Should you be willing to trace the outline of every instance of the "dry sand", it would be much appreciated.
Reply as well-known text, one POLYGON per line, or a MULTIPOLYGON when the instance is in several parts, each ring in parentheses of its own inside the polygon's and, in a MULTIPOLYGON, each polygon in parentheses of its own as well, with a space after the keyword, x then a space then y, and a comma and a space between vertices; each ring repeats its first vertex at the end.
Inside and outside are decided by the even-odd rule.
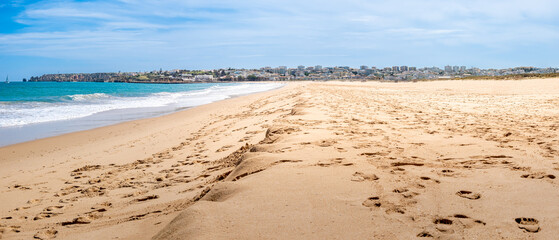
POLYGON ((63 239, 406 239, 420 237, 450 239, 551 239, 559 236, 559 123, 559 79, 516 81, 450 81, 411 83, 295 83, 278 90, 231 99, 156 118, 141 120, 0 148, 0 237, 4 239, 56 238, 63 239))

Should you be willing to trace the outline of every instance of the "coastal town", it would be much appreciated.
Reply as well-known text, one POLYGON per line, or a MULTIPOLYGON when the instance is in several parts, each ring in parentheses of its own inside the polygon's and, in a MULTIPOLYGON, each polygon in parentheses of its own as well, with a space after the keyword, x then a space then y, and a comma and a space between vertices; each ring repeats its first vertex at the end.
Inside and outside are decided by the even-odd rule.
POLYGON ((179 83, 212 82, 253 81, 274 81, 323 80, 374 80, 397 81, 436 80, 453 79, 467 79, 483 77, 497 78, 507 76, 529 77, 533 75, 542 75, 547 76, 559 73, 559 68, 518 67, 503 69, 483 69, 463 66, 427 67, 419 68, 411 66, 395 66, 382 68, 370 67, 365 65, 355 68, 347 66, 325 67, 320 65, 312 66, 305 66, 301 65, 291 69, 286 66, 272 67, 263 67, 259 69, 238 69, 232 68, 208 70, 157 70, 146 72, 87 73, 53 74, 47 74, 37 77, 32 77, 23 81, 38 82, 120 82, 143 83, 179 83))

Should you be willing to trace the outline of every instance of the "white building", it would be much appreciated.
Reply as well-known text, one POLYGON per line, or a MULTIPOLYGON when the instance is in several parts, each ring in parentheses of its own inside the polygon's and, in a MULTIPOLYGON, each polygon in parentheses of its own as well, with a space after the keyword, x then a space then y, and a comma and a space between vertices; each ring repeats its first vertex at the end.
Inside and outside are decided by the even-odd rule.
POLYGON ((214 79, 213 75, 196 75, 194 79, 196 81, 210 81, 214 79))
POLYGON ((194 81, 194 76, 191 74, 181 74, 181 79, 184 81, 194 81))

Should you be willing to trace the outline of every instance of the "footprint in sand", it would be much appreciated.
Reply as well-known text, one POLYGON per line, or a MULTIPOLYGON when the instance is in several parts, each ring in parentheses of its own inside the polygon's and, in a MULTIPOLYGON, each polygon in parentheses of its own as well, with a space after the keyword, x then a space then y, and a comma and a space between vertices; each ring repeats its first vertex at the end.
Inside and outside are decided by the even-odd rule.
POLYGON ((426 238, 433 238, 434 236, 428 232, 427 231, 424 231, 420 232, 418 235, 417 233, 417 237, 426 238))
POLYGON ((527 174, 520 176, 523 178, 537 179, 541 179, 546 178, 553 179, 557 178, 555 176, 551 174, 547 174, 540 172, 538 173, 527 174))
POLYGON ((51 206, 47 207, 42 211, 46 211, 50 212, 53 211, 57 209, 61 209, 65 207, 64 206, 58 205, 56 206, 51 206))
POLYGON ((335 144, 336 143, 338 142, 334 140, 323 140, 315 143, 317 146, 324 147, 329 147, 335 144))
POLYGON ((406 174, 406 170, 405 169, 400 167, 395 167, 397 168, 394 168, 391 170, 390 171, 391 174, 400 174, 404 175, 406 174))
POLYGON ((408 189, 404 188, 399 187, 401 188, 396 188, 392 191, 395 193, 404 193, 409 191, 408 189))
POLYGON ((364 156, 370 157, 379 156, 387 156, 388 154, 389 153, 381 152, 364 152, 366 153, 362 153, 359 155, 364 156))
POLYGON ((16 184, 10 187, 7 188, 12 189, 16 189, 25 190, 29 190, 32 188, 18 184, 16 184))
POLYGON ((483 221, 475 219, 473 219, 463 214, 455 214, 453 217, 458 219, 463 225, 467 227, 470 226, 471 228, 472 224, 480 224, 485 225, 487 224, 483 221))
POLYGON ((527 232, 532 232, 534 233, 540 231, 539 221, 537 219, 531 218, 516 218, 515 221, 517 223, 519 228, 524 230, 527 232))
POLYGON ((40 213, 33 218, 34 221, 46 218, 50 218, 61 214, 63 213, 49 212, 42 212, 40 213))
POLYGON ((380 179, 376 175, 371 173, 367 174, 360 172, 355 172, 352 177, 351 181, 362 182, 366 180, 369 181, 374 181, 380 179))
POLYGON ((440 171, 441 175, 446 176, 448 177, 453 176, 455 175, 454 171, 449 169, 444 169, 440 171))
POLYGON ((439 218, 434 220, 434 224, 436 224, 436 227, 435 227, 438 231, 446 233, 454 233, 454 231, 452 228, 453 221, 449 219, 443 218, 439 218))
POLYGON ((362 205, 369 208, 380 207, 382 205, 379 197, 370 197, 362 203, 362 205))
POLYGON ((456 195, 460 196, 460 197, 469 199, 473 200, 477 200, 477 199, 481 198, 481 194, 472 192, 470 191, 462 190, 457 192, 456 191, 456 195))
POLYGON ((36 233, 33 237, 36 239, 51 239, 55 238, 58 231, 54 229, 48 229, 46 230, 42 230, 36 233))
POLYGON ((419 178, 422 180, 427 181, 432 181, 436 183, 440 183, 440 181, 435 179, 430 178, 430 177, 423 176, 419 178))
POLYGON ((90 224, 92 221, 92 219, 86 216, 80 216, 82 217, 75 218, 71 221, 67 221, 59 223, 63 226, 71 225, 82 224, 90 224))

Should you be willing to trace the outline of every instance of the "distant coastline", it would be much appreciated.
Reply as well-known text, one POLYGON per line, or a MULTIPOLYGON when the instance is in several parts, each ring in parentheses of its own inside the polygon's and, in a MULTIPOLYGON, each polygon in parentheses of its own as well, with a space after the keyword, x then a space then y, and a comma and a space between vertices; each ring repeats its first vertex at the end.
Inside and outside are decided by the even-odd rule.
POLYGON ((156 84, 183 84, 206 83, 231 83, 254 82, 281 81, 354 81, 382 81, 386 82, 433 81, 458 80, 513 80, 534 79, 555 78, 559 78, 559 73, 537 73, 511 74, 499 76, 491 76, 487 75, 479 76, 452 77, 430 78, 425 78, 409 80, 405 79, 401 80, 370 78, 361 77, 357 78, 306 78, 284 79, 279 80, 275 79, 267 79, 260 76, 250 80, 246 79, 241 80, 223 79, 199 80, 186 81, 181 79, 162 78, 158 78, 142 80, 138 80, 126 78, 88 78, 90 77, 74 79, 76 78, 67 76, 73 76, 96 75, 94 74, 49 74, 38 77, 33 77, 28 81, 24 80, 24 82, 104 82, 127 83, 156 84))
POLYGON ((112 82, 135 83, 172 84, 197 83, 219 83, 269 81, 331 81, 335 80, 366 81, 391 81, 395 82, 404 81, 461 80, 492 79, 496 80, 534 78, 559 78, 559 68, 518 67, 505 69, 490 69, 468 68, 464 66, 447 66, 443 69, 436 67, 430 67, 420 68, 404 66, 396 66, 388 68, 380 68, 364 66, 353 68, 345 66, 325 67, 318 65, 313 67, 298 66, 297 68, 289 68, 282 66, 276 68, 266 67, 258 69, 232 69, 234 68, 207 70, 176 70, 141 72, 74 73, 52 74, 45 74, 41 76, 33 76, 27 81, 32 82, 112 82))
POLYGON ((526 74, 514 74, 499 76, 474 76, 452 79, 455 80, 513 80, 532 79, 555 78, 559 78, 559 73, 554 73, 538 74, 528 73, 526 74))

